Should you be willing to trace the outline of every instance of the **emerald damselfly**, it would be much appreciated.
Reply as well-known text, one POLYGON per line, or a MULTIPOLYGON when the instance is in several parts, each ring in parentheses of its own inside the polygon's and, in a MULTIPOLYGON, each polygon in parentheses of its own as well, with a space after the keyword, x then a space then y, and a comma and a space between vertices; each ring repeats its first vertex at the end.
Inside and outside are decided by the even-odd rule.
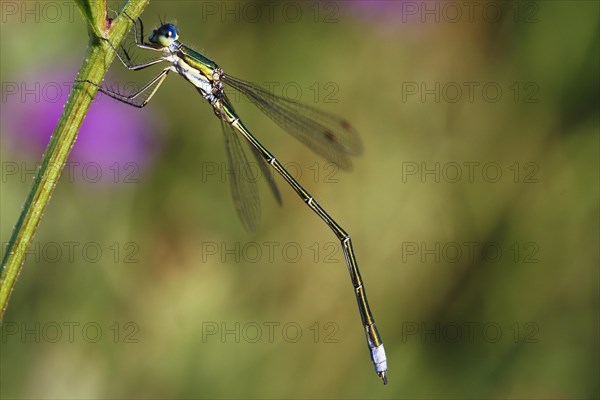
POLYGON ((177 28, 172 23, 163 23, 148 36, 148 41, 144 40, 144 27, 141 19, 134 20, 126 14, 133 23, 136 47, 161 53, 159 57, 143 63, 135 64, 125 49, 120 53, 110 41, 106 40, 126 68, 136 71, 164 62, 170 64, 154 78, 134 93, 126 95, 110 90, 90 81, 79 81, 97 86, 99 91, 119 101, 140 108, 147 105, 170 72, 177 73, 190 82, 211 106, 221 123, 229 166, 233 174, 230 184, 237 212, 245 228, 249 230, 255 230, 260 217, 260 208, 255 180, 245 178, 250 165, 241 145, 239 136, 245 139, 264 174, 268 179, 269 185, 278 202, 282 202, 280 194, 268 169, 272 167, 292 188, 311 210, 327 224, 340 241, 355 293, 362 322, 375 371, 385 384, 387 380, 387 365, 385 351, 367 300, 365 289, 359 270, 350 236, 293 177, 275 157, 251 133, 238 116, 225 92, 227 86, 240 92, 282 128, 318 154, 346 170, 351 166, 350 156, 359 154, 362 149, 360 138, 352 126, 344 119, 283 97, 277 96, 264 88, 228 75, 213 61, 180 42, 177 28))

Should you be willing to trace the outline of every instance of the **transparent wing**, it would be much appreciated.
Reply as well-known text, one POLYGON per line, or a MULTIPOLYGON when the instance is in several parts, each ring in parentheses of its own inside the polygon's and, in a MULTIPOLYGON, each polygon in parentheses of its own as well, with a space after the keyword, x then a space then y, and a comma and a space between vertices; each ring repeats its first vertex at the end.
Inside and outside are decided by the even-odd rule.
POLYGON ((224 138, 229 170, 226 175, 229 180, 235 207, 245 229, 251 232, 255 231, 260 220, 260 202, 256 182, 256 178, 252 173, 247 159, 240 142, 237 134, 233 127, 225 121, 221 120, 222 129, 224 138))
POLYGON ((221 78, 224 83, 240 92, 282 128, 312 150, 326 159, 336 164, 343 169, 352 169, 352 164, 349 156, 361 154, 362 150, 362 144, 359 136, 352 126, 344 119, 283 97, 277 96, 263 88, 248 82, 224 74, 221 78))
POLYGON ((250 146, 251 151, 253 154, 261 171, 261 176, 266 178, 269 186, 278 204, 281 205, 282 201, 281 195, 275 182, 273 174, 273 170, 271 169, 265 160, 260 154, 254 147, 250 146))

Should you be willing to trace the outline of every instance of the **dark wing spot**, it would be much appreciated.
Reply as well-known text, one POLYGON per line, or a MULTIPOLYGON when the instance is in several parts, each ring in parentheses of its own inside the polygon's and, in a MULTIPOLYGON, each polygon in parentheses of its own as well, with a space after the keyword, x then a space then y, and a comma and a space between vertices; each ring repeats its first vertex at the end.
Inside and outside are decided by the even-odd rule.
POLYGON ((338 143, 337 139, 334 134, 331 131, 327 130, 329 131, 325 131, 324 135, 326 139, 330 142, 334 143, 338 143))
POLYGON ((353 128, 348 121, 344 120, 343 119, 340 123, 340 126, 344 129, 352 132, 353 128))

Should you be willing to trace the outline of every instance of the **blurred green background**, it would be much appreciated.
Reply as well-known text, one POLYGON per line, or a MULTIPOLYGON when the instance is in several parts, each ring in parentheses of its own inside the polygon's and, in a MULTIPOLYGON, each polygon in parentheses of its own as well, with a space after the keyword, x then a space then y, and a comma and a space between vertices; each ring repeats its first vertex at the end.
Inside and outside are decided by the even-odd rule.
MULTIPOLYGON (((469 6, 462 2, 253 2, 152 1, 143 15, 148 30, 162 18, 178 23, 182 40, 216 61, 227 73, 253 82, 273 85, 275 91, 348 118, 361 134, 365 149, 350 175, 318 158, 241 98, 234 103, 247 125, 352 236, 371 305, 388 354, 389 385, 383 386, 372 370, 344 260, 334 235, 277 176, 284 203, 279 208, 261 181, 262 223, 257 233, 244 232, 222 175, 225 157, 219 123, 208 105, 180 78, 172 75, 144 111, 101 99, 91 108, 99 115, 78 140, 73 153, 78 163, 58 184, 12 296, 2 325, 0 395, 4 398, 598 398, 599 137, 598 127, 599 6, 597 2, 482 2, 469 6), (121 151, 123 157, 100 166, 104 178, 96 182, 98 161, 121 151), (149 140, 143 146, 123 145, 131 135, 149 140), (101 140, 84 148, 85 140, 101 140)), ((3 252, 32 181, 33 172, 53 127, 62 107, 44 89, 71 82, 84 56, 88 38, 80 12, 66 2, 2 2, 1 48, 2 122, 1 240, 3 252)), ((115 62, 106 83, 143 83, 161 69, 131 73, 115 62)))

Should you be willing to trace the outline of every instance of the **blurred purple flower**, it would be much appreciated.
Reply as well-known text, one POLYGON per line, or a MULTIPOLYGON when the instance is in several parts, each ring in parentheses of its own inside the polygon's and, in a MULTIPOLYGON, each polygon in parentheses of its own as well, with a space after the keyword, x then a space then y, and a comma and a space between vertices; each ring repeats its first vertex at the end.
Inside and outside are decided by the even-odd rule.
POLYGON ((398 28, 410 26, 417 26, 423 23, 423 15, 428 16, 428 19, 435 18, 431 13, 438 13, 444 2, 432 2, 425 0, 414 1, 402 0, 358 0, 356 1, 341 2, 346 9, 359 17, 374 23, 374 27, 385 32, 392 32, 398 28))
MULTIPOLYGON (((395 0, 359 0, 357 1, 352 1, 347 3, 351 5, 355 8, 361 9, 367 12, 373 12, 384 13, 391 9, 400 9, 402 3, 407 1, 395 0)), ((414 1, 411 2, 414 3, 414 1)))
MULTIPOLYGON (((156 134, 157 124, 154 114, 137 110, 98 93, 86 116, 68 160, 76 174, 92 174, 73 181, 78 182, 102 182, 107 184, 123 182, 123 175, 133 171, 138 174, 151 165, 160 147, 160 143, 156 134)), ((77 72, 68 73, 69 68, 57 68, 52 71, 40 73, 33 71, 17 82, 4 83, 2 105, 3 144, 7 142, 11 147, 11 153, 26 153, 19 156, 32 156, 38 163, 62 112, 77 72)))
POLYGON ((416 3, 413 1, 393 0, 389 1, 383 0, 362 0, 360 1, 351 1, 343 4, 348 7, 348 9, 365 18, 380 18, 389 20, 391 22, 396 22, 400 23, 402 19, 402 11, 406 12, 407 5, 404 3, 416 3))

